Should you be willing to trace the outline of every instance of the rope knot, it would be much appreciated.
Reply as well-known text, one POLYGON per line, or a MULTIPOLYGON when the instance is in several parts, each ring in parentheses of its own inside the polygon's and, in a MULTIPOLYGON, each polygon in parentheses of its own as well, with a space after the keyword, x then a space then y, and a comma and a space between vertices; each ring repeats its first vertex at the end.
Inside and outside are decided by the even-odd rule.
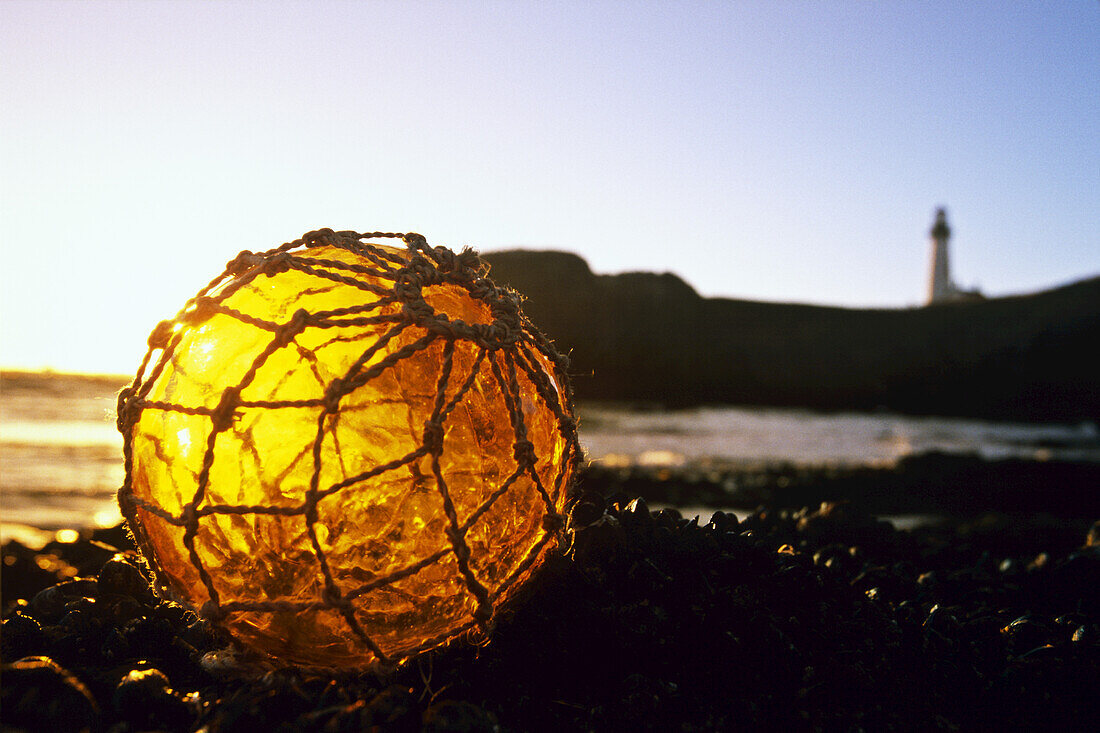
POLYGON ((455 271, 458 259, 455 253, 451 250, 442 246, 438 246, 433 249, 433 257, 439 270, 446 273, 455 271))
POLYGON ((486 601, 479 599, 477 607, 472 614, 478 625, 483 628, 487 626, 493 615, 493 609, 492 604, 486 601))
POLYGON ((247 250, 243 250, 232 260, 227 263, 226 268, 226 273, 235 277, 241 275, 254 267, 263 263, 265 259, 260 255, 247 250))
POLYGON ((495 349, 500 348, 515 340, 512 336, 512 333, 507 326, 499 321, 495 321, 490 324, 474 324, 472 327, 474 335, 480 345, 486 346, 495 349))
POLYGON ((174 321, 166 320, 158 323, 148 338, 148 345, 150 349, 162 349, 166 348, 172 334, 175 325, 174 321))
POLYGON ((183 522, 183 526, 188 527, 197 526, 198 518, 197 509, 193 503, 190 503, 183 506, 181 509, 180 517, 183 522))
POLYGON ((422 288, 424 283, 420 275, 413 267, 411 261, 396 273, 393 292, 399 301, 407 303, 422 300, 422 288))
POLYGON ((136 389, 132 386, 127 386, 120 391, 117 397, 116 404, 116 425, 119 431, 124 433, 127 432, 129 426, 136 422, 137 418, 136 415, 140 410, 135 403, 130 402, 130 398, 134 395, 136 389))
POLYGON ((519 325, 517 320, 514 325, 501 322, 500 326, 503 332, 501 339, 502 343, 506 345, 511 346, 521 341, 523 337, 523 333, 519 325))
POLYGON ((322 600, 327 606, 340 608, 348 604, 343 597, 339 589, 334 585, 328 585, 322 592, 322 600))
POLYGON ((425 301, 420 299, 403 303, 403 311, 419 325, 424 321, 432 319, 435 314, 435 310, 425 301))
POLYGON ((481 346, 489 346, 489 326, 486 324, 478 323, 470 324, 470 334, 472 339, 481 346))
POLYGON ((235 409, 239 405, 241 389, 238 387, 229 387, 224 390, 218 405, 211 416, 213 425, 214 432, 222 432, 226 430, 231 426, 235 416, 235 409))
POLYGON ((326 412, 333 413, 338 410, 339 402, 345 393, 345 382, 343 378, 336 377, 331 380, 325 391, 323 398, 323 404, 326 412))
POLYGON ((330 244, 334 238, 336 233, 330 228, 325 228, 312 231, 306 234, 302 239, 307 247, 315 247, 330 244))
POLYGON ((477 251, 465 246, 457 256, 458 263, 461 268, 475 273, 481 270, 483 263, 477 251))
POLYGON ((543 516, 541 524, 544 531, 551 533, 557 532, 565 526, 565 519, 562 515, 555 512, 550 512, 543 516))
POLYGON ((208 600, 200 607, 199 612, 201 617, 212 622, 218 622, 226 616, 225 612, 217 602, 213 600, 208 600))
POLYGON ((402 235, 402 239, 405 241, 406 245, 410 250, 425 249, 427 248, 427 241, 425 237, 418 233, 410 232, 402 235))
POLYGON ((438 284, 443 281, 443 275, 436 263, 420 254, 416 254, 409 260, 408 267, 409 271, 414 275, 421 286, 438 284))
POLYGON ((518 298, 512 291, 503 291, 500 295, 491 305, 491 310, 495 318, 502 320, 510 324, 514 323, 518 325, 519 321, 520 303, 518 298))
POLYGON ((523 440, 517 440, 514 445, 513 454, 516 461, 519 466, 525 468, 533 466, 537 459, 533 443, 525 439, 523 440))
POLYGON ((265 260, 260 269, 268 278, 286 271, 290 269, 291 261, 291 255, 286 252, 281 252, 265 260))
POLYGON ((316 495, 310 495, 307 499, 303 507, 303 515, 307 524, 311 525, 316 523, 319 518, 319 512, 317 506, 317 500, 316 495))
POLYGON ((218 303, 215 299, 208 296, 201 296, 194 298, 192 307, 184 312, 179 318, 180 323, 188 325, 198 325, 204 322, 217 311, 218 303))
POLYGON ((307 326, 310 315, 310 313, 304 309, 298 309, 294 314, 290 320, 279 326, 275 333, 275 343, 277 348, 284 346, 290 343, 294 337, 303 331, 307 326))
POLYGON ((469 295, 476 300, 487 303, 491 303, 496 296, 496 288, 492 286, 488 280, 484 279, 475 279, 468 287, 469 295))
POLYGON ((449 540, 455 547, 456 553, 465 559, 469 557, 469 550, 464 543, 465 533, 462 529, 458 527, 448 526, 444 531, 449 540))
POLYGON ((423 445, 431 455, 439 455, 443 452, 444 428, 442 424, 436 421, 428 420, 425 424, 423 434, 423 445))

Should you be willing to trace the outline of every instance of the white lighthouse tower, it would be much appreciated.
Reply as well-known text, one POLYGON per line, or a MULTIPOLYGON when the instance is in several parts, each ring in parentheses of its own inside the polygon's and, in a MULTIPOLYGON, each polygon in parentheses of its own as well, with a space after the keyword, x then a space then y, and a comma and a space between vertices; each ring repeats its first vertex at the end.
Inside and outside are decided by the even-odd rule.
POLYGON ((937 208, 935 222, 929 233, 932 241, 932 259, 928 300, 929 305, 941 303, 981 300, 985 298, 978 289, 966 290, 957 286, 950 278, 948 246, 951 233, 950 227, 947 225, 945 208, 937 208))
POLYGON ((930 232, 932 243, 932 257, 928 303, 930 304, 953 299, 956 290, 950 279, 948 256, 948 247, 951 231, 946 221, 946 213, 943 207, 937 209, 935 222, 930 232))

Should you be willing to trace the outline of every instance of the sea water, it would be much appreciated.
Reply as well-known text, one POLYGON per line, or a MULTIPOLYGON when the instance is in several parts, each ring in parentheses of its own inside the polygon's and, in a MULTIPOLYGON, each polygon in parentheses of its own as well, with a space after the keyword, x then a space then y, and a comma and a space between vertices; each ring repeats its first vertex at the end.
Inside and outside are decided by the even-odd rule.
POLYGON ((794 409, 711 406, 672 411, 633 409, 620 405, 590 404, 580 407, 581 437, 591 458, 610 463, 680 466, 696 463, 738 464, 753 463, 789 463, 797 465, 891 466, 905 456, 934 452, 969 454, 989 460, 1006 459, 1100 461, 1100 432, 1095 423, 1043 424, 980 421, 974 419, 906 416, 889 413, 823 413, 794 409))
MULTIPOLYGON (((816 413, 802 410, 713 406, 669 411, 610 404, 579 404, 580 437, 589 459, 611 465, 718 466, 784 462, 804 466, 841 465, 890 465, 906 455, 933 451, 974 454, 988 459, 1013 458, 1100 461, 1100 433, 1092 422, 1071 425, 986 422, 974 420, 899 416, 894 414, 816 413)), ((123 479, 122 440, 114 426, 116 394, 127 383, 124 378, 38 373, 5 373, 0 378, 0 528, 4 538, 40 539, 43 532, 68 527, 110 526, 122 520, 114 496, 123 479)))

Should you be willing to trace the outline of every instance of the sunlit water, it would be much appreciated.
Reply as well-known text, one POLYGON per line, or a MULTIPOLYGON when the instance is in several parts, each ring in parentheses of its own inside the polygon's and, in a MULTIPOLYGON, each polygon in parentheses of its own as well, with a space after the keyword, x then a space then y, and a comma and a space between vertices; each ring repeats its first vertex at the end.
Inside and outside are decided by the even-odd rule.
POLYGON ((990 460, 1010 458, 1100 461, 1100 432, 1091 421, 1072 425, 992 422, 957 418, 914 417, 891 414, 817 413, 803 410, 768 408, 705 407, 674 411, 630 410, 621 406, 589 404, 580 410, 582 440, 592 459, 613 463, 634 463, 675 466, 701 462, 736 463, 787 462, 802 465, 893 465, 901 457, 933 451, 972 454, 990 460))
MULTIPOLYGON (((1100 461, 1100 435, 1095 424, 1045 425, 988 422, 958 419, 908 417, 889 414, 823 414, 787 409, 710 407, 673 411, 635 410, 620 405, 586 404, 579 407, 582 441, 590 459, 616 465, 638 464, 675 466, 786 462, 801 465, 890 465, 906 455, 934 451, 975 454, 990 459, 1011 457, 1100 461)), ((121 520, 114 496, 123 479, 121 439, 114 426, 115 392, 124 385, 118 380, 85 380, 63 375, 5 375, 0 384, 0 503, 3 537, 34 538, 34 528, 52 531, 63 527, 110 526, 121 520)))
POLYGON ((56 529, 63 527, 110 526, 122 520, 113 496, 122 481, 121 438, 114 426, 115 393, 123 384, 117 380, 87 380, 59 375, 5 375, 0 380, 0 509, 3 515, 0 530, 4 538, 13 537, 34 541, 37 534, 28 528, 56 529))

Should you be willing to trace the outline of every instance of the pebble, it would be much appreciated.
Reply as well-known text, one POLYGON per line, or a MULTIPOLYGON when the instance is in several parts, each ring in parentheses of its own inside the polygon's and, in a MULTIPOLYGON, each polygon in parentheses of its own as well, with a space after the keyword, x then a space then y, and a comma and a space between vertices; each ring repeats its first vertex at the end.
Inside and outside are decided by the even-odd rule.
POLYGON ((104 593, 127 596, 143 603, 155 604, 156 600, 150 582, 142 573, 129 556, 119 553, 106 562, 100 570, 97 576, 99 588, 104 593))
POLYGON ((89 690, 77 677, 48 657, 36 656, 25 658, 3 666, 2 674, 3 684, 1 689, 3 722, 6 728, 63 733, 97 729, 100 713, 99 706, 89 690))
POLYGON ((1094 646, 1100 643, 1100 632, 1096 624, 1084 624, 1077 627, 1074 631, 1071 637, 1071 641, 1082 646, 1094 646))
POLYGON ((37 593, 30 601, 28 612, 43 623, 52 623, 61 619, 68 599, 59 585, 55 585, 46 588, 37 593))
POLYGON ((112 698, 114 708, 121 718, 139 730, 162 729, 177 730, 187 725, 193 718, 193 711, 180 695, 171 688, 168 677, 158 668, 133 669, 121 679, 115 689, 112 698))
POLYGON ((376 726, 384 728, 397 726, 410 721, 417 708, 416 700, 413 694, 414 689, 397 685, 391 685, 374 696, 366 705, 366 709, 371 726, 376 726))
POLYGON ((493 733, 500 730, 499 724, 492 714, 467 701, 446 700, 432 704, 423 714, 421 732, 426 733, 444 733, 449 731, 459 733, 493 733))

